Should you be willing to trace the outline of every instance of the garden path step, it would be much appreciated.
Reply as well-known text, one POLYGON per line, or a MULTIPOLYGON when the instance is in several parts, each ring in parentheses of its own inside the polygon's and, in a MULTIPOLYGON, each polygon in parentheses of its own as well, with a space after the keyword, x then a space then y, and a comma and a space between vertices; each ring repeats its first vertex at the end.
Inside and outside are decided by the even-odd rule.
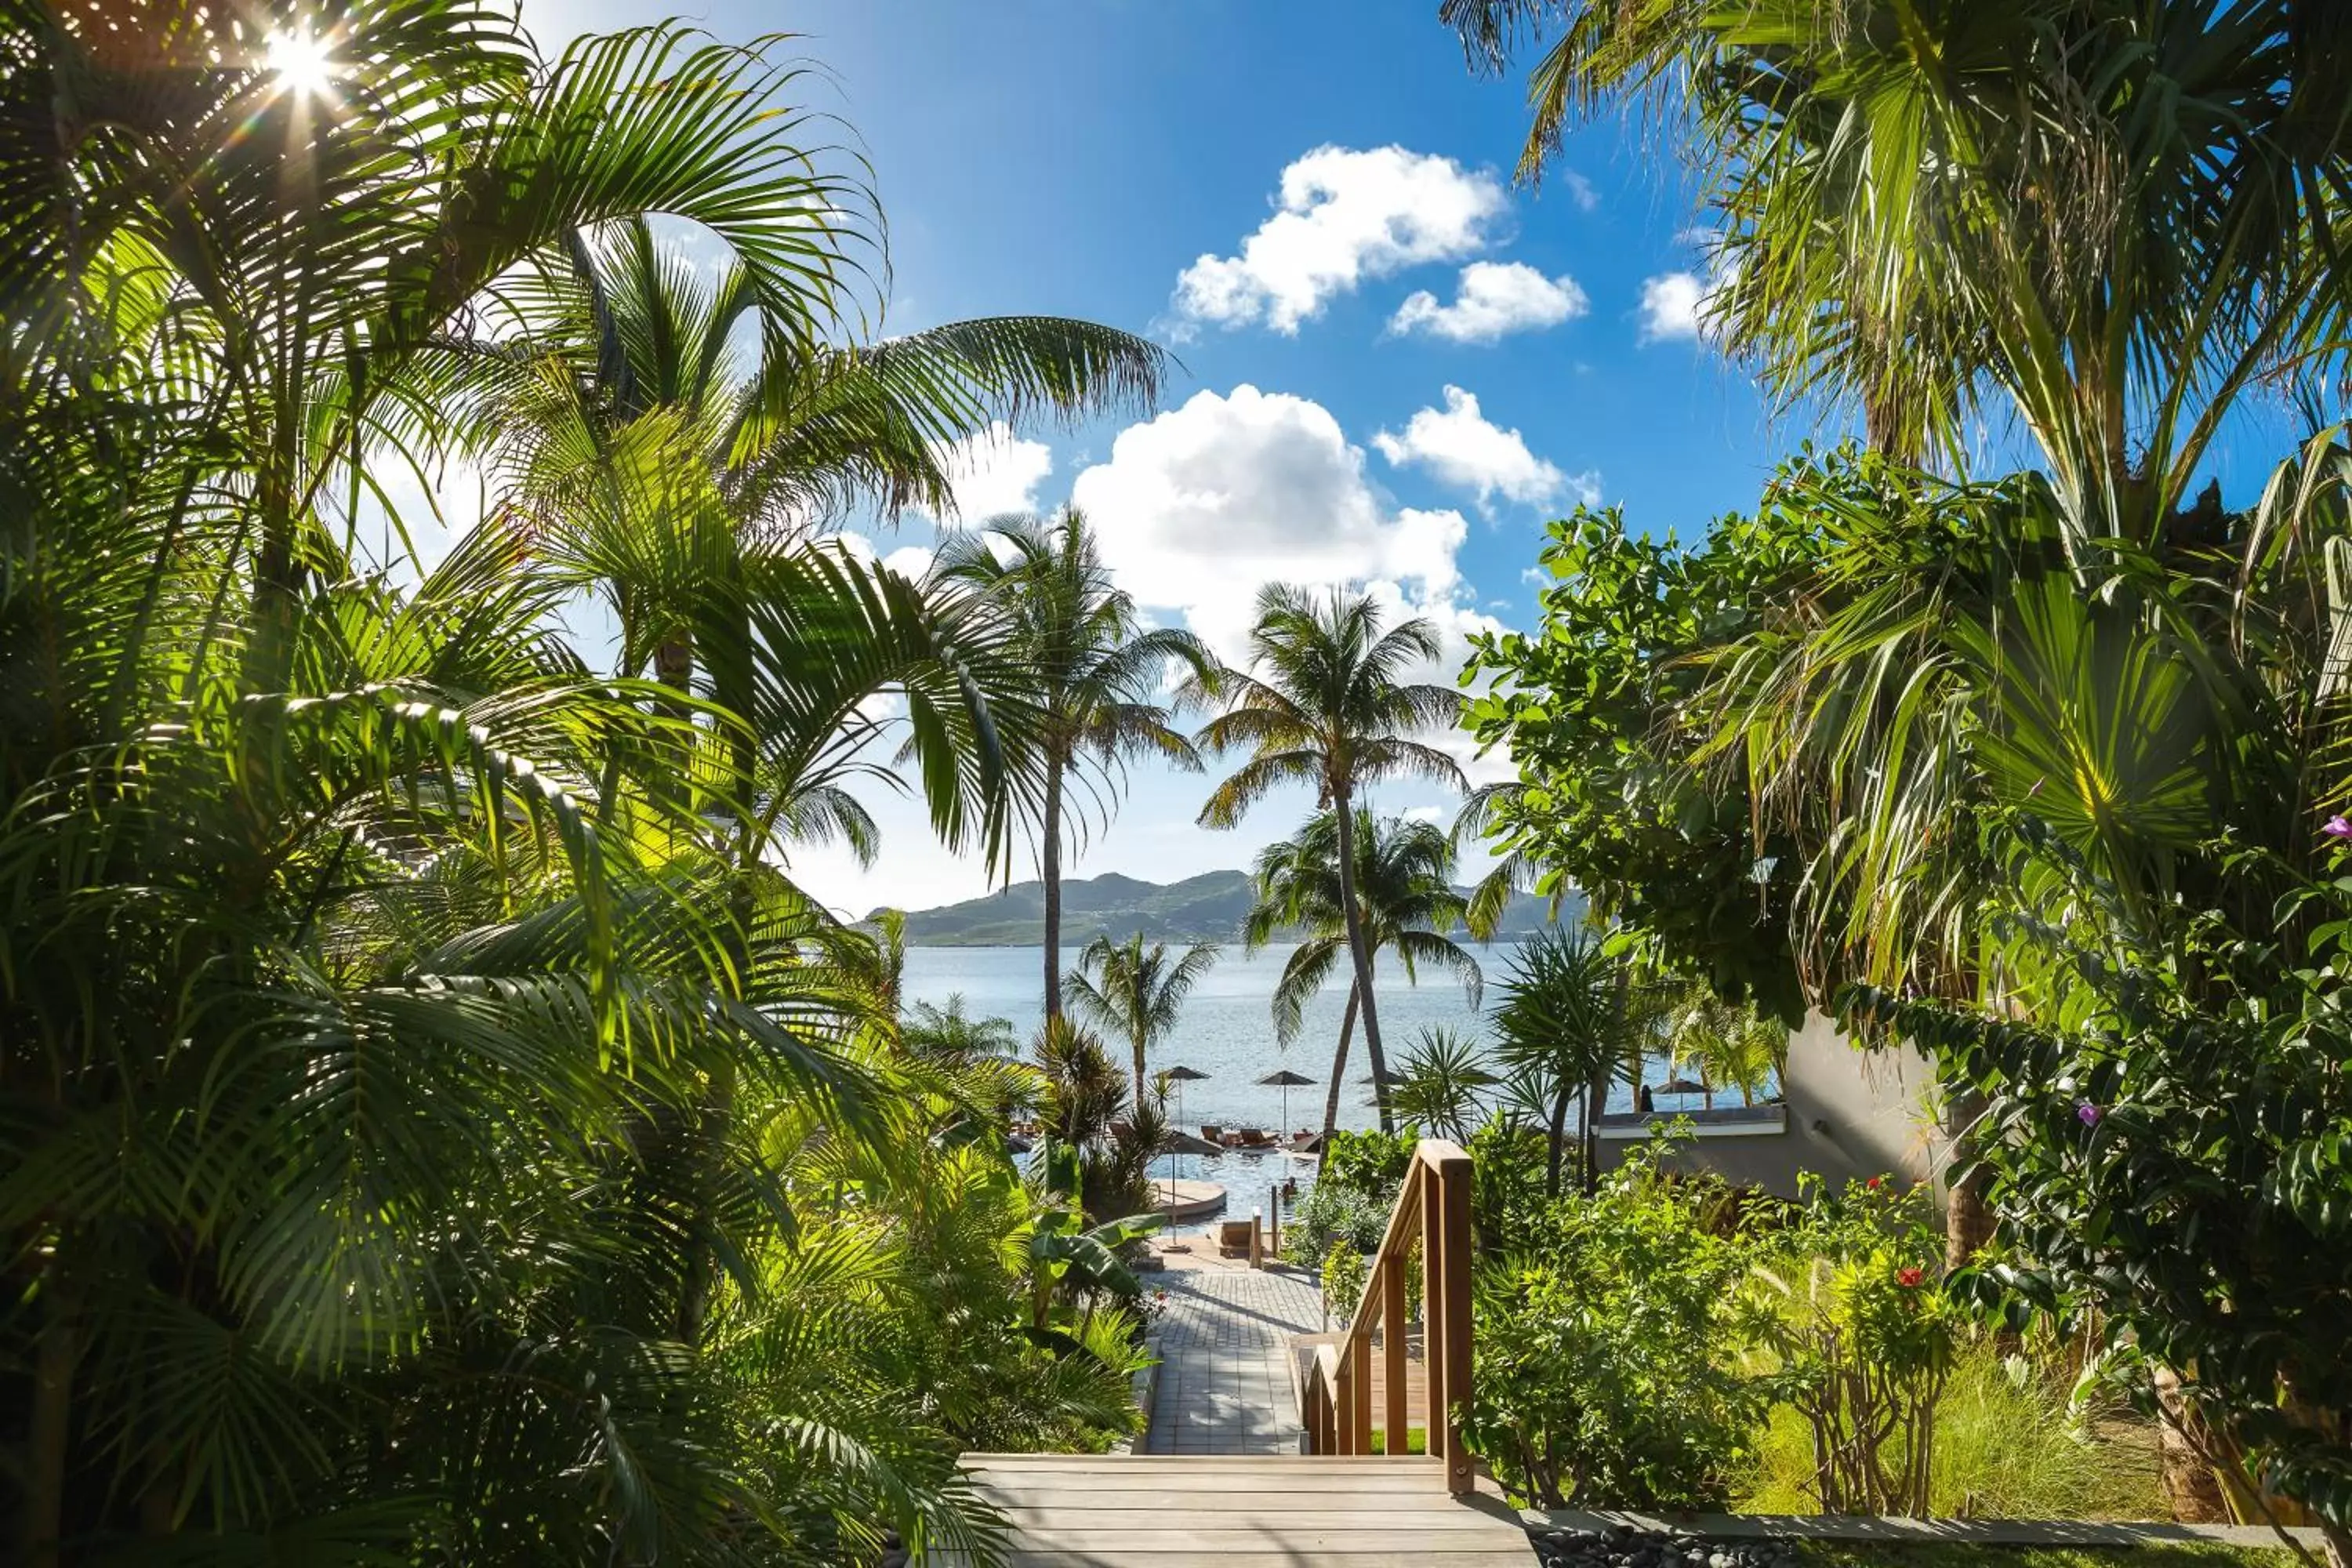
POLYGON ((962 1462, 982 1497, 1003 1513, 1011 1528, 1006 1568, 1531 1568, 1538 1561, 1520 1517, 1487 1482, 1468 1497, 1448 1495, 1442 1465, 1429 1460, 1273 1455, 1063 1456, 971 1454, 962 1462))

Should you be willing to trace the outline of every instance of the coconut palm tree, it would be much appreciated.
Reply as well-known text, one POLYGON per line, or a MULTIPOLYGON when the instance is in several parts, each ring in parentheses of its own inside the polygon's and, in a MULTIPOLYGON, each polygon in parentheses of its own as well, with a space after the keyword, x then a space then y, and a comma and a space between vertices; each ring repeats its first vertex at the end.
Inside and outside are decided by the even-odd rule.
MULTIPOLYGON (((1449 934, 1467 922, 1470 906, 1451 882, 1454 861, 1451 837, 1433 824, 1402 818, 1380 819, 1361 807, 1350 839, 1356 858, 1355 892, 1367 943, 1374 956, 1391 952, 1412 984, 1424 964, 1452 973, 1460 981, 1472 1008, 1479 1003, 1484 976, 1475 958, 1449 934)), ((1254 870, 1255 899, 1243 923, 1245 952, 1285 938, 1298 942, 1276 983, 1271 1008, 1278 1044, 1287 1047, 1302 1026, 1305 1006, 1349 953, 1338 825, 1329 812, 1308 820, 1295 837, 1261 850, 1254 870)), ((1327 1135, 1335 1129, 1360 1000, 1349 965, 1349 990, 1329 1079, 1323 1126, 1327 1135)), ((1391 1123, 1387 1064, 1376 1051, 1371 1055, 1375 1097, 1385 1127, 1391 1123)))
POLYGON ((1457 721, 1464 698, 1452 688, 1409 680, 1414 667, 1436 661, 1443 648, 1430 622, 1412 616, 1383 630, 1381 611, 1370 596, 1332 590, 1321 595, 1278 583, 1260 591, 1245 669, 1221 678, 1225 710, 1203 726, 1199 742, 1218 753, 1246 750, 1247 760, 1213 791, 1198 819, 1210 827, 1233 828, 1256 802, 1282 785, 1307 784, 1335 824, 1340 909, 1368 1050, 1377 1074, 1386 1066, 1372 983, 1372 952, 1357 889, 1356 814, 1362 790, 1385 780, 1416 776, 1463 790, 1467 782, 1451 755, 1412 737, 1457 721))
POLYGON ((1153 943, 1147 951, 1140 930, 1128 942, 1117 943, 1100 935, 1082 952, 1078 967, 1063 980, 1064 999, 1086 1023, 1125 1038, 1131 1051, 1133 1104, 1142 1107, 1151 1100, 1147 1065, 1150 1047, 1171 1032, 1192 989, 1217 961, 1221 951, 1214 943, 1193 944, 1176 955, 1163 943, 1153 943))
MULTIPOLYGON (((896 786, 899 775, 875 763, 878 697, 901 699, 911 769, 941 840, 993 859, 1007 850, 1034 708, 1024 656, 1003 616, 950 584, 913 581, 863 561, 821 531, 849 502, 949 504, 942 446, 1038 406, 1065 417, 1151 395, 1161 351, 1113 330, 1040 317, 957 323, 877 345, 837 347, 764 314, 741 267, 706 279, 639 222, 585 237, 517 300, 518 333, 475 358, 499 509, 487 527, 527 537, 543 571, 605 601, 620 628, 615 674, 651 676, 682 696, 664 709, 699 735, 708 761, 637 780, 646 791, 689 789, 685 802, 725 838, 713 847, 751 878, 768 877, 800 841, 835 839, 866 860, 877 848, 873 821, 847 785, 862 777, 896 786), (739 365, 735 342, 755 326, 760 356, 739 365), (696 723, 694 698, 713 705, 732 721, 696 723)), ((714 1079, 698 1160, 711 1188, 727 1159, 729 1078, 714 1079)), ((603 805, 614 821, 628 810, 616 752, 603 805)), ((698 1322, 700 1289, 688 1300, 682 1329, 698 1322)))
POLYGON ((1014 623, 1023 668, 1034 679, 1040 717, 1035 752, 1042 777, 1033 821, 1044 900, 1044 1006, 1050 1017, 1064 1002, 1060 959, 1061 858, 1066 832, 1083 832, 1087 814, 1069 811, 1066 796, 1074 781, 1089 785, 1096 816, 1107 821, 1128 762, 1147 756, 1196 773, 1202 764, 1192 743, 1171 727, 1172 709, 1158 698, 1173 674, 1183 673, 1199 691, 1213 690, 1217 666, 1203 643, 1176 628, 1142 628, 1132 596, 1113 585, 1084 515, 1066 507, 1052 520, 997 518, 984 530, 950 538, 940 549, 934 571, 940 579, 969 586, 1003 608, 1014 623))

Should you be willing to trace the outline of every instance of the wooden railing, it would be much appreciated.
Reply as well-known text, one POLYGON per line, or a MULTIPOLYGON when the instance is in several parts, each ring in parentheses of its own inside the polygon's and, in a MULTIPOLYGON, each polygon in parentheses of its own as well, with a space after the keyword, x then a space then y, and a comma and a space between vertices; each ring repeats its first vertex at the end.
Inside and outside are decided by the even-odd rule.
POLYGON ((1454 1143, 1425 1139, 1417 1144, 1381 1245, 1368 1272, 1363 1301, 1339 1345, 1320 1347, 1304 1382, 1303 1417, 1309 1450, 1318 1455, 1370 1455, 1375 1424, 1373 1371, 1376 1331, 1381 1363, 1380 1426, 1385 1454, 1402 1457, 1409 1452, 1409 1334, 1408 1272, 1413 1243, 1421 1241, 1423 1253, 1422 1360, 1424 1373, 1426 1453, 1444 1461, 1448 1490, 1461 1494, 1474 1489, 1473 1467, 1453 1415, 1470 1397, 1472 1368, 1472 1167, 1470 1156, 1454 1143))

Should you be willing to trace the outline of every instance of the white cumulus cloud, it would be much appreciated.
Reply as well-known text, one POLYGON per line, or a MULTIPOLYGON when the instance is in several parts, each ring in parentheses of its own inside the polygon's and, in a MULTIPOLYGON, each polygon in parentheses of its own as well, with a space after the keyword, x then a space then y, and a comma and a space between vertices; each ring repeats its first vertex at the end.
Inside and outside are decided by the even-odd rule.
POLYGON ((1642 285, 1640 340, 1646 342, 1697 339, 1705 329, 1705 315, 1713 291, 1708 281, 1694 271, 1675 271, 1651 277, 1642 285))
POLYGON ((1544 506, 1570 498, 1592 505, 1600 499, 1598 472, 1570 474, 1532 453, 1520 431, 1499 427, 1485 417, 1475 395, 1450 384, 1444 389, 1444 409, 1424 407, 1414 414, 1401 434, 1381 430, 1371 442, 1392 467, 1420 466, 1443 482, 1472 491, 1483 509, 1497 495, 1519 504, 1544 506))
POLYGON ((975 525, 1002 513, 1035 511, 1038 488, 1053 470, 1053 456, 1048 444, 1016 436, 1006 423, 997 420, 986 429, 953 445, 942 456, 942 465, 950 479, 955 521, 975 525))
POLYGON ((1173 303, 1180 321, 1237 327, 1262 321, 1276 331, 1292 335, 1332 298, 1355 289, 1360 281, 1423 264, 1457 259, 1482 249, 1508 204, 1502 185, 1492 174, 1466 169, 1454 160, 1393 146, 1360 151, 1328 145, 1311 151, 1283 170, 1276 212, 1243 242, 1237 256, 1202 255, 1179 276, 1173 303))
POLYGON ((1399 334, 1423 333, 1463 343, 1493 343, 1510 332, 1548 329, 1585 314, 1591 306, 1587 295, 1571 277, 1549 278, 1527 263, 1478 261, 1463 268, 1454 301, 1444 304, 1429 290, 1415 291, 1404 300, 1389 324, 1399 334))
POLYGON ((1461 512, 1386 507, 1367 479, 1363 451, 1349 442, 1332 414, 1312 400, 1242 384, 1225 395, 1203 390, 1179 407, 1120 432, 1108 459, 1078 474, 1071 498, 1097 528, 1105 562, 1121 584, 1144 605, 1178 612, 1226 658, 1240 657, 1256 592, 1267 583, 1387 584, 1390 591, 1413 603, 1449 602, 1460 581, 1454 558, 1468 532, 1461 512))

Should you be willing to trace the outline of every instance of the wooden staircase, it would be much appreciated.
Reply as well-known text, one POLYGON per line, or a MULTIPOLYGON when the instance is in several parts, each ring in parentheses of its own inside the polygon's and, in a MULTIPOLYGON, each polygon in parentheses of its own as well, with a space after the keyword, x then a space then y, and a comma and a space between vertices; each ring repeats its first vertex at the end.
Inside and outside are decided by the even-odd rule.
POLYGON ((966 1455, 964 1465, 982 1494, 1010 1523, 1008 1568, 1519 1568, 1538 1563, 1521 1520, 1490 1480, 1478 1477, 1451 1415, 1469 1396, 1471 1374, 1471 1158, 1453 1143, 1425 1139, 1417 1146, 1370 1276, 1364 1301, 1338 1345, 1323 1344, 1306 1370, 1300 1394, 1307 1455, 966 1455), (1409 1376, 1408 1284, 1416 1245, 1423 1258, 1422 1375, 1409 1376), (1429 1457, 1372 1457, 1374 1426, 1390 1453, 1404 1456, 1413 1427, 1411 1393, 1423 1390, 1421 1426, 1429 1457))
POLYGON ((1532 1568, 1538 1560, 1517 1514, 1487 1482, 1461 1494, 1448 1491, 1442 1460, 1319 1456, 1085 1456, 974 1454, 964 1464, 983 1494, 1013 1525, 1007 1568, 1532 1568))

